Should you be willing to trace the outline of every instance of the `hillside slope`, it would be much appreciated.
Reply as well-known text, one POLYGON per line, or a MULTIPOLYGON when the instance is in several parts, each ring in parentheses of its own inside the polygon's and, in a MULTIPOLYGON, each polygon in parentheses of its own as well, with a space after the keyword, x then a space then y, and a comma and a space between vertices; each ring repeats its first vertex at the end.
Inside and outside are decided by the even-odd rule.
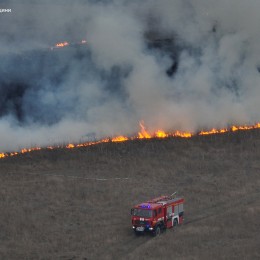
POLYGON ((90 147, 71 149, 43 150, 0 160, 0 199, 1 203, 0 226, 0 259, 183 259, 256 259, 260 257, 260 221, 260 130, 244 131, 219 135, 203 136, 186 139, 171 138, 160 140, 139 140, 122 143, 106 143, 90 147), (148 236, 135 237, 131 228, 130 209, 135 204, 163 194, 170 194, 175 191, 185 197, 185 224, 174 230, 168 230, 159 237, 155 238, 148 236))

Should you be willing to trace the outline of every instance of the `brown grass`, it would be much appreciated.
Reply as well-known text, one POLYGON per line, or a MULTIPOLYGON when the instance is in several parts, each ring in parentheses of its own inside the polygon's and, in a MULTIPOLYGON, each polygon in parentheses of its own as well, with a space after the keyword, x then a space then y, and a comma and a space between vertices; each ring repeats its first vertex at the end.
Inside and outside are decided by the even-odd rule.
POLYGON ((195 137, 191 139, 181 139, 171 138, 163 140, 147 140, 122 143, 108 143, 95 146, 71 150, 44 150, 0 160, 0 259, 209 259, 259 259, 260 229, 260 130, 244 132, 230 133, 223 135, 195 137), (135 204, 163 194, 169 194, 176 191, 185 197, 185 224, 174 230, 168 230, 156 239, 148 236, 135 237, 131 229, 130 207, 135 204), (107 180, 95 180, 95 178, 104 178, 107 180))

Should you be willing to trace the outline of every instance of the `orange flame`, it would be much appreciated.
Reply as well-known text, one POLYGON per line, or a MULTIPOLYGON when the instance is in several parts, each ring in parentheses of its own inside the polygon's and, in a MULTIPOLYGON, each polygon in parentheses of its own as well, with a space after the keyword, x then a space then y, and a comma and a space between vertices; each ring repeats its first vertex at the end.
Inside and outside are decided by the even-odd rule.
POLYGON ((160 138, 164 138, 168 137, 168 134, 166 133, 162 130, 158 130, 155 134, 155 137, 160 138))
MULTIPOLYGON (((61 148, 65 148, 70 149, 74 148, 85 147, 102 143, 113 142, 124 142, 128 140, 140 139, 161 138, 173 137, 186 138, 190 138, 197 135, 205 135, 222 134, 228 132, 232 132, 249 130, 254 129, 260 129, 260 123, 256 123, 255 125, 231 126, 230 129, 225 128, 221 129, 216 129, 214 128, 208 131, 202 131, 198 133, 176 131, 171 133, 167 133, 162 130, 158 130, 152 134, 147 131, 142 120, 139 123, 141 129, 137 136, 129 137, 124 136, 120 135, 112 138, 108 138, 97 141, 89 142, 78 144, 74 144, 70 143, 65 146, 49 146, 44 149, 51 150, 61 148)), ((0 153, 0 159, 8 157, 16 156, 16 155, 28 153, 34 151, 43 149, 39 147, 34 147, 32 148, 26 148, 22 149, 18 152, 4 153, 0 153)))
MULTIPOLYGON (((39 147, 34 147, 32 148, 25 149, 27 148, 25 148, 21 150, 21 153, 26 153, 39 150, 43 149, 39 147)), ((16 155, 14 152, 13 155, 16 155)))
POLYGON ((228 129, 220 129, 218 130, 214 128, 212 130, 208 131, 203 131, 199 132, 198 136, 199 135, 208 135, 217 134, 224 133, 228 132, 228 129))
POLYGON ((69 144, 65 147, 68 149, 76 148, 75 147, 75 145, 73 144, 69 144))
POLYGON ((153 137, 147 132, 145 128, 144 123, 143 121, 140 121, 139 124, 141 128, 141 132, 138 133, 139 139, 149 139, 153 137))
POLYGON ((174 137, 189 138, 191 138, 193 134, 189 132, 183 132, 177 131, 171 135, 174 137))
POLYGON ((52 50, 54 50, 56 48, 61 48, 71 45, 83 45, 87 44, 87 41, 84 39, 79 42, 75 43, 70 43, 67 41, 57 43, 53 46, 49 48, 52 50))
POLYGON ((112 138, 112 140, 110 141, 115 142, 123 142, 129 140, 129 138, 124 136, 119 136, 112 138))
POLYGON ((60 48, 70 45, 69 44, 66 40, 65 42, 61 42, 56 44, 55 47, 60 48))
POLYGON ((248 130, 258 128, 260 128, 260 123, 255 124, 257 125, 251 126, 245 126, 247 125, 243 126, 232 126, 231 130, 234 132, 240 130, 248 130))

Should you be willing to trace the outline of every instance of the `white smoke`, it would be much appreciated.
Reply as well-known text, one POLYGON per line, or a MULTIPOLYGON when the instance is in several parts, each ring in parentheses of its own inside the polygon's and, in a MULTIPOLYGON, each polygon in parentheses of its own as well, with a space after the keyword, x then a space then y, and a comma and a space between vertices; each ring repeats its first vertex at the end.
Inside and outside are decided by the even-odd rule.
POLYGON ((17 81, 18 86, 21 78, 30 85, 15 101, 16 107, 13 103, 12 96, 6 94, 8 83, 1 79, 0 90, 0 147, 0 151, 10 151, 24 147, 85 140, 89 135, 98 138, 116 135, 132 135, 138 131, 138 121, 143 119, 148 130, 153 131, 157 129, 195 131, 206 129, 225 127, 235 124, 253 124, 260 121, 260 76, 259 72, 260 60, 260 44, 259 18, 260 2, 256 0, 243 1, 237 0, 224 1, 200 0, 94 1, 85 1, 60 1, 40 3, 26 1, 22 3, 15 1, 6 3, 6 8, 12 8, 12 14, 0 14, 0 53, 3 57, 14 52, 21 55, 27 50, 46 48, 56 42, 65 40, 72 42, 87 38, 89 54, 81 58, 66 52, 53 64, 36 64, 37 70, 28 74, 4 59, 0 66, 1 72, 9 71, 17 81), (171 52, 156 48, 148 48, 150 40, 169 39, 173 40, 171 52), (54 71, 62 71, 62 80, 51 81, 54 71), (166 72, 175 61, 177 67, 171 77, 166 72), (17 101, 23 116, 17 116, 17 101), (67 67, 62 67, 65 62, 67 67))

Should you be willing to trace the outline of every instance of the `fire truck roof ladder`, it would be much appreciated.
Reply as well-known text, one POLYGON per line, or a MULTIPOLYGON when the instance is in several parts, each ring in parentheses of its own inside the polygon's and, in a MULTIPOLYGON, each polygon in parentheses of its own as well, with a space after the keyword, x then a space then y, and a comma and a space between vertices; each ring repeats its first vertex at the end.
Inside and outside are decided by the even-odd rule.
POLYGON ((171 198, 175 198, 177 194, 177 191, 176 191, 169 196, 171 198))

